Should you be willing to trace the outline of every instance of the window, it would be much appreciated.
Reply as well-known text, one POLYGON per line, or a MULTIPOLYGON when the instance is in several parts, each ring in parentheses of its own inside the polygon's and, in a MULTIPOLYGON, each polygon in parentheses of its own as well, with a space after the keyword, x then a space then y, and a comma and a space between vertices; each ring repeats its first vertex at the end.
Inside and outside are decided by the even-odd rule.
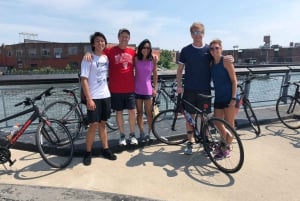
POLYGON ((41 52, 41 56, 49 56, 50 54, 50 53, 49 49, 42 49, 41 52))
POLYGON ((68 54, 71 55, 76 55, 78 51, 78 48, 76 47, 69 47, 68 50, 68 54))
POLYGON ((7 54, 7 56, 11 57, 12 56, 12 52, 10 51, 8 51, 7 54))
POLYGON ((16 56, 19 57, 23 56, 23 50, 16 50, 16 56))
POLYGON ((90 45, 85 45, 84 48, 84 53, 89 52, 93 51, 92 50, 90 45))
POLYGON ((35 48, 31 48, 30 50, 29 48, 29 56, 31 56, 32 57, 37 55, 37 52, 35 48))
POLYGON ((62 56, 62 48, 54 48, 54 54, 55 58, 61 58, 62 56))

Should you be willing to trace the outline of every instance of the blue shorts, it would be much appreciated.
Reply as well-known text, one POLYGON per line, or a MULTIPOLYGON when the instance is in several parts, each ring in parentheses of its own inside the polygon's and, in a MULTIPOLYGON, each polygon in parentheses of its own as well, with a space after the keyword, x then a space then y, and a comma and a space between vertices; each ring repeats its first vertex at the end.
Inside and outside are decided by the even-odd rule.
POLYGON ((214 108, 217 109, 224 109, 228 107, 229 107, 230 102, 231 100, 227 101, 219 102, 214 102, 214 108))
POLYGON ((112 109, 117 111, 121 111, 125 109, 135 109, 136 105, 135 98, 135 94, 133 93, 111 93, 111 103, 112 109))

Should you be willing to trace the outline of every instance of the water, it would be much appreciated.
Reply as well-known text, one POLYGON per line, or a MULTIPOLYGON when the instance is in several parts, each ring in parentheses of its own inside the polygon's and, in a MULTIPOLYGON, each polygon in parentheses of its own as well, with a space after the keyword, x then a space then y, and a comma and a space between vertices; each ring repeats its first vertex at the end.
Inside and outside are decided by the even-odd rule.
MULTIPOLYGON (((79 84, 69 83, 71 84, 50 84, 52 85, 46 84, 31 85, 19 86, 0 86, 0 119, 15 114, 24 110, 24 105, 21 105, 15 108, 15 104, 25 100, 26 97, 30 97, 32 98, 38 95, 48 88, 52 86, 54 87, 53 94, 47 97, 43 97, 43 99, 36 102, 42 111, 45 106, 54 101, 61 99, 72 102, 72 98, 62 91, 63 88, 70 88, 79 87, 79 84)), ((32 113, 8 121, 0 123, 0 128, 4 128, 9 127, 17 123, 21 125, 29 118, 32 113)), ((78 96, 80 91, 78 90, 78 96)), ((33 123, 38 123, 37 121, 33 123)))

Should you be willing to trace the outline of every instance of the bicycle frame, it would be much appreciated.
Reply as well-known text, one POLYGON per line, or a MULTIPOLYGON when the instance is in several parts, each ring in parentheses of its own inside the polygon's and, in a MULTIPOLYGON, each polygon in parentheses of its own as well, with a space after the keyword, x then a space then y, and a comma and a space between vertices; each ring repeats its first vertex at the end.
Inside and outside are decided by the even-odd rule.
MULTIPOLYGON (((84 118, 85 115, 84 114, 81 108, 81 106, 79 101, 75 93, 74 94, 74 89, 72 90, 65 89, 62 91, 71 95, 73 97, 74 101, 72 105, 72 110, 71 110, 67 113, 66 114, 62 119, 69 119, 67 118, 69 114, 73 114, 71 113, 76 110, 79 111, 80 115, 81 121, 81 123, 82 121, 86 129, 88 126, 88 125, 84 118)), ((74 88, 77 89, 79 88, 74 88)))
MULTIPOLYGON (((186 120, 193 129, 194 132, 197 137, 203 138, 203 136, 201 136, 201 133, 203 134, 203 132, 200 132, 199 134, 199 129, 198 131, 197 127, 194 116, 193 121, 189 121, 189 116, 191 116, 191 114, 187 112, 184 108, 184 103, 188 104, 191 107, 195 110, 196 110, 196 114, 200 115, 201 119, 200 127, 200 131, 203 127, 203 122, 208 119, 208 114, 206 111, 207 108, 208 110, 208 105, 205 104, 204 107, 205 110, 202 110, 181 97, 181 95, 178 95, 176 107, 176 109, 175 109, 177 112, 172 125, 172 129, 175 130, 174 128, 176 123, 177 117, 177 116, 179 112, 183 114, 186 120)), ((206 99, 210 99, 213 97, 208 95, 199 94, 202 98, 206 99)))
MULTIPOLYGON (((42 120, 40 117, 41 117, 41 114, 38 107, 35 105, 32 106, 32 107, 26 110, 13 115, 12 115, 0 120, 0 123, 22 116, 31 112, 34 112, 26 121, 24 125, 20 128, 18 132, 13 135, 7 146, 7 148, 10 148, 19 138, 32 123, 34 121, 39 118, 42 120)), ((42 121, 46 121, 46 119, 43 119, 44 120, 42 121)))

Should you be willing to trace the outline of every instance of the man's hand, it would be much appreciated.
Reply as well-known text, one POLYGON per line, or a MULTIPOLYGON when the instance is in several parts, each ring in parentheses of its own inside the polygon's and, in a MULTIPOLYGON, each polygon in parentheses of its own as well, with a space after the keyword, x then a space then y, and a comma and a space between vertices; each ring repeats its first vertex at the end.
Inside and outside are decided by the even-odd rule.
POLYGON ((89 62, 91 62, 93 58, 92 57, 92 53, 88 52, 86 52, 83 58, 85 60, 89 62))

